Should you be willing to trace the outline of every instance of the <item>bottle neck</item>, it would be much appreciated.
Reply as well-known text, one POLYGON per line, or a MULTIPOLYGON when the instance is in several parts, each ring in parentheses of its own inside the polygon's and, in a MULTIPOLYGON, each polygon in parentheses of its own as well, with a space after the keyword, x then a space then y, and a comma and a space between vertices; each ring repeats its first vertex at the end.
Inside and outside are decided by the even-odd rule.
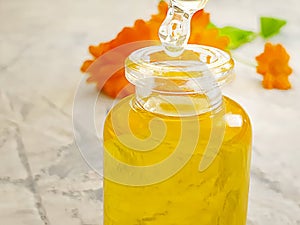
POLYGON ((137 50, 128 57, 125 63, 125 72, 127 80, 131 83, 136 86, 136 101, 141 107, 150 112, 174 116, 186 116, 197 115, 218 110, 223 106, 222 101, 222 95, 220 87, 232 79, 233 75, 232 70, 234 63, 229 54, 218 49, 206 46, 192 45, 188 45, 182 55, 175 57, 171 57, 166 54, 161 46, 152 46, 137 50))
POLYGON ((167 116, 178 117, 194 116, 210 112, 213 113, 220 111, 223 106, 223 101, 222 94, 219 88, 215 85, 200 83, 192 79, 186 80, 159 78, 149 78, 139 81, 136 85, 136 94, 135 103, 146 111, 167 116))

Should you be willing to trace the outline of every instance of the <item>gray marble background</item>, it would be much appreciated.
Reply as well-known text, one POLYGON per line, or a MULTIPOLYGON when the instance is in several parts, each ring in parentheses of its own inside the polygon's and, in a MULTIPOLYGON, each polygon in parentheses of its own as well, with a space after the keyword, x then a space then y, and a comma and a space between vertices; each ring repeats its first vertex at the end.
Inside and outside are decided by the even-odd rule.
MULTIPOLYGON (((133 24, 134 20, 138 18, 148 19, 150 14, 156 13, 156 1, 144 0, 109 1, 97 0, 0 0, 0 225, 102 225, 102 189, 101 178, 86 165, 79 152, 74 141, 72 121, 72 110, 73 100, 78 84, 83 77, 79 71, 82 61, 88 57, 87 46, 112 39, 122 27, 133 24)), ((259 30, 259 15, 280 17, 289 21, 280 35, 270 40, 275 43, 279 42, 285 45, 291 56, 291 65, 294 69, 294 74, 290 77, 294 88, 288 91, 264 90, 260 84, 261 77, 255 73, 254 57, 263 51, 263 40, 258 39, 234 52, 237 61, 236 70, 237 76, 234 82, 224 89, 224 93, 241 103, 248 112, 253 122, 254 138, 248 220, 248 225, 300 225, 300 149, 299 145, 300 123, 300 80, 299 76, 300 4, 298 0, 263 0, 211 0, 206 8, 211 14, 212 21, 219 25, 235 25, 246 29, 259 30)))

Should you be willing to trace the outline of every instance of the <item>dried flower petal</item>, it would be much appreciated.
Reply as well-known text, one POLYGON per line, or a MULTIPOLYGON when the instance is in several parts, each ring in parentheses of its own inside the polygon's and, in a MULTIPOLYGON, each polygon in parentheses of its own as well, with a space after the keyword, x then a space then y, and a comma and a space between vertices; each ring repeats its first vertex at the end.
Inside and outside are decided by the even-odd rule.
POLYGON ((291 85, 288 79, 289 76, 292 72, 292 68, 288 65, 290 57, 283 46, 281 44, 273 45, 270 43, 266 43, 263 53, 256 57, 258 63, 257 70, 258 73, 264 76, 263 82, 262 83, 264 88, 269 89, 277 88, 278 89, 286 90, 291 88, 291 85))

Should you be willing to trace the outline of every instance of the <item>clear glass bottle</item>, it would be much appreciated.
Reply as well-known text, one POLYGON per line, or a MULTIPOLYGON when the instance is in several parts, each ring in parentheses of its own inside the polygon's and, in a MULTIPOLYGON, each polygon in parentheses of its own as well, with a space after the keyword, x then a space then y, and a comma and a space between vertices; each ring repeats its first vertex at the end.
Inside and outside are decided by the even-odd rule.
POLYGON ((136 51, 130 55, 126 62, 126 78, 136 86, 136 93, 121 100, 109 113, 106 119, 104 130, 104 225, 245 225, 248 201, 249 172, 251 153, 251 145, 252 139, 251 126, 248 115, 239 104, 221 94, 220 87, 232 79, 234 62, 229 54, 218 49, 206 46, 188 45, 183 54, 178 57, 169 57, 160 46, 155 46, 144 48, 136 51))

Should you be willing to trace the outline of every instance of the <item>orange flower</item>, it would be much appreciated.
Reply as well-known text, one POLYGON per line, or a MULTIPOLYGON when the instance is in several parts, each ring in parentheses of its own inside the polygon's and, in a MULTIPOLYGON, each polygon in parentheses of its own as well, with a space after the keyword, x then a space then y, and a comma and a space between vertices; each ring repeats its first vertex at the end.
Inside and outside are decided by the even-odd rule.
POLYGON ((291 88, 291 85, 288 79, 289 75, 292 73, 292 69, 288 64, 290 57, 283 46, 281 44, 273 45, 270 42, 265 44, 264 52, 260 55, 256 57, 258 63, 257 70, 258 73, 264 76, 262 84, 264 88, 269 89, 277 88, 278 89, 286 90, 291 88))
MULTIPOLYGON (((105 43, 101 43, 97 46, 90 46, 89 51, 94 58, 92 60, 88 60, 84 62, 81 68, 81 72, 86 72, 92 63, 98 58, 107 52, 117 47, 127 43, 145 40, 159 40, 158 31, 161 24, 165 18, 168 10, 168 4, 161 0, 158 6, 158 14, 153 15, 149 21, 137 20, 133 27, 126 27, 119 33, 115 39, 105 43)), ((112 59, 104 60, 105 63, 101 64, 102 66, 96 74, 91 74, 87 81, 97 83, 98 89, 102 89, 103 92, 111 97, 115 98, 122 89, 129 84, 125 77, 124 68, 115 73, 106 81, 104 81, 105 74, 109 73, 110 67, 114 67, 115 59, 122 60, 123 63, 131 52, 127 52, 122 54, 121 53, 112 59), (103 82, 103 88, 101 88, 103 82)), ((209 14, 202 11, 196 12, 192 19, 192 30, 189 44, 190 43, 199 44, 203 44, 223 49, 226 49, 229 43, 229 39, 226 37, 220 37, 217 29, 208 29, 206 28, 209 23, 209 14)), ((129 87, 125 93, 125 95, 132 93, 134 89, 129 87)), ((120 96, 123 97, 124 93, 120 96)))

